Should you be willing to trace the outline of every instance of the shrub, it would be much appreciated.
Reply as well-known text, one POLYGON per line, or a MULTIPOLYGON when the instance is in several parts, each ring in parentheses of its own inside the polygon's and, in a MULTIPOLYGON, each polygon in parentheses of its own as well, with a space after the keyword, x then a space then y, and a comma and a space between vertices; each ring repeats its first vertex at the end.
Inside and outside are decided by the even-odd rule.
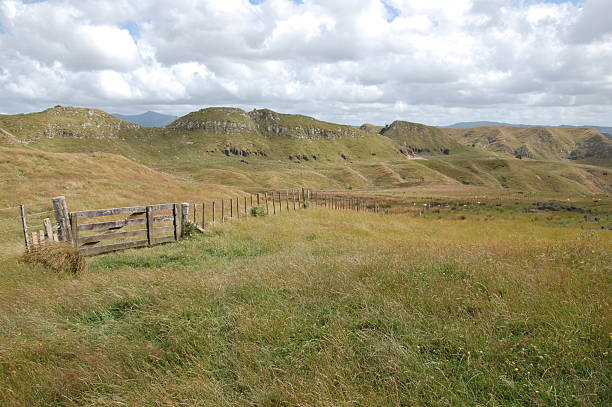
POLYGON ((250 212, 252 217, 259 217, 266 216, 266 211, 264 206, 260 205, 256 205, 256 206, 251 207, 250 212))
POLYGON ((304 200, 302 204, 302 206, 305 210, 306 209, 310 206, 310 204, 308 200, 304 200))
POLYGON ((75 275, 82 273, 86 268, 86 263, 82 254, 70 244, 54 242, 50 242, 42 246, 38 246, 32 249, 23 256, 24 261, 31 264, 38 264, 43 266, 54 272, 64 272, 75 275))
POLYGON ((190 221, 187 221, 184 228, 183 235, 184 237, 188 237, 193 236, 196 232, 200 232, 196 224, 190 221))

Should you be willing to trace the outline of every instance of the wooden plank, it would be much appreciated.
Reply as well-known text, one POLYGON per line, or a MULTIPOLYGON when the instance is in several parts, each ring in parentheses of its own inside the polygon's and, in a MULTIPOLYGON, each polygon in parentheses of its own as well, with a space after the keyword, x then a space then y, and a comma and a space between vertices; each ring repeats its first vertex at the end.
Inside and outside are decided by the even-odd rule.
POLYGON ((175 241, 174 237, 173 235, 169 235, 171 236, 157 237, 153 239, 153 244, 159 244, 171 242, 175 241))
POLYGON ((216 201, 213 201, 212 204, 212 224, 215 225, 216 219, 216 201))
POLYGON ((179 203, 173 204, 173 217, 174 235, 176 241, 180 238, 180 224, 179 215, 180 211, 179 204, 177 204, 179 203))
MULTIPOLYGON (((123 232, 107 233, 90 236, 83 237, 79 238, 79 244, 84 244, 97 243, 103 241, 109 240, 124 239, 122 238, 141 236, 147 235, 147 229, 140 229, 136 230, 123 232)), ((168 229, 173 230, 172 226, 167 228, 155 228, 152 230, 156 231, 158 229, 168 229)))
MULTIPOLYGON (((244 200, 244 215, 246 218, 247 214, 247 198, 245 195, 244 200)), ((252 195, 251 197, 251 204, 252 202, 252 195)))
POLYGON ((26 211, 24 204, 20 205, 20 210, 22 225, 22 229, 24 237, 24 242, 26 251, 29 251, 31 248, 30 240, 28 234, 27 224, 26 211))
POLYGON ((72 238, 72 242, 75 248, 78 248, 78 230, 79 232, 78 225, 78 218, 75 213, 70 213, 71 234, 72 238))
POLYGON ((182 203, 181 206, 181 232, 180 236, 184 238, 186 231, 186 227, 189 217, 189 203, 182 203))
POLYGON ((221 202, 221 222, 224 223, 225 221, 225 216, 224 211, 225 213, 224 204, 224 199, 222 199, 221 202))
POLYGON ((146 224, 146 219, 143 218, 139 219, 127 219, 118 221, 114 221, 88 224, 78 225, 77 231, 89 231, 107 229, 119 229, 127 226, 142 225, 146 224))
POLYGON ((53 230, 52 226, 51 221, 49 218, 45 218, 43 221, 43 223, 45 231, 45 236, 51 241, 53 241, 53 230))
POLYGON ((153 212, 151 208, 152 207, 146 207, 146 230, 148 245, 152 245, 153 227, 153 212))
POLYGON ((104 209, 94 210, 90 210, 74 212, 78 218, 86 218, 126 214, 132 215, 133 214, 145 214, 146 206, 135 206, 133 207, 127 207, 104 209))
POLYGON ((32 232, 32 247, 35 248, 39 245, 38 236, 37 232, 32 232))
POLYGON ((172 232, 174 231, 174 227, 172 226, 168 226, 166 227, 154 227, 153 230, 153 234, 157 233, 172 232))
POLYGON ((70 225, 69 214, 66 202, 64 196, 60 196, 52 198, 52 202, 57 224, 60 225, 59 233, 59 237, 60 241, 67 242, 72 242, 72 238, 70 225))
POLYGON ((149 245, 147 240, 139 240, 137 241, 133 241, 110 245, 94 247, 90 247, 80 248, 79 251, 84 255, 93 255, 132 248, 140 247, 149 245))
POLYGON ((206 224, 206 204, 204 203, 202 203, 202 226, 203 228, 206 224))
POLYGON ((240 218, 240 212, 239 201, 239 197, 236 197, 236 210, 237 218, 240 218))
POLYGON ((174 216, 172 215, 164 215, 160 216, 154 216, 153 218, 153 222, 169 222, 174 220, 174 216))

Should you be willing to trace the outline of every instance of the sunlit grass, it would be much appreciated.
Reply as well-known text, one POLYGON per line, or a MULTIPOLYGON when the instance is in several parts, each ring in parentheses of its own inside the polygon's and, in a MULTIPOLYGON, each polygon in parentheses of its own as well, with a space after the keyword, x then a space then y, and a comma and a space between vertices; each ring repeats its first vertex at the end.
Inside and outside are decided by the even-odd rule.
POLYGON ((520 218, 498 221, 464 221, 326 211, 314 209, 264 218, 252 218, 230 223, 180 243, 91 257, 88 272, 76 279, 27 267, 12 257, 4 260, 0 289, 0 405, 21 406, 74 405, 116 406, 179 405, 337 406, 360 405, 498 406, 527 405, 608 405, 612 399, 609 387, 610 365, 610 237, 607 231, 551 226, 520 218))

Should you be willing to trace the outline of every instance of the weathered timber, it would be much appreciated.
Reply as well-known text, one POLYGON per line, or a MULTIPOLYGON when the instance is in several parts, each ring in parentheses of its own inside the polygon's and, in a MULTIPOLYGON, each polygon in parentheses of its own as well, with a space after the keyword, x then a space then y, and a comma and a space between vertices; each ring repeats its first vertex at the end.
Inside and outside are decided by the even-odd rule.
POLYGON ((60 196, 52 198, 53 207, 56 220, 59 227, 59 240, 66 242, 72 242, 72 238, 70 222, 68 209, 65 198, 64 196, 60 196))
POLYGON ((184 238, 186 231, 186 227, 189 217, 189 203, 182 203, 181 206, 181 232, 180 236, 184 238))
POLYGON ((45 233, 46 238, 52 241, 54 240, 53 226, 52 228, 51 220, 49 218, 45 218, 43 221, 43 222, 45 233))
POLYGON ((167 222, 175 220, 173 215, 161 215, 159 216, 154 216, 153 219, 154 222, 167 222))
POLYGON ((71 234, 73 244, 75 248, 78 248, 78 231, 79 233, 78 224, 78 218, 74 213, 70 213, 71 234))
POLYGON ((146 224, 146 219, 142 218, 138 219, 128 219, 116 221, 103 222, 99 223, 94 223, 78 225, 77 230, 80 231, 88 231, 108 229, 119 229, 127 226, 142 225, 146 224))
POLYGON ((147 237, 148 245, 152 245, 153 243, 152 239, 153 231, 153 212, 151 208, 152 207, 146 207, 146 233, 147 237))
MULTIPOLYGON (((83 237, 79 238, 79 244, 85 244, 98 243, 103 241, 121 239, 129 237, 144 236, 148 235, 147 229, 138 229, 138 230, 110 233, 106 233, 90 236, 83 237)), ((161 229, 172 231, 173 229, 171 226, 166 228, 153 228, 154 231, 161 229)))
POLYGON ((28 251, 31 249, 31 245, 30 240, 28 234, 26 211, 24 204, 20 205, 20 210, 22 225, 22 230, 24 237, 24 242, 26 251, 28 251))
POLYGON ((172 208, 173 212, 173 218, 174 236, 174 240, 179 240, 180 236, 181 236, 180 219, 179 220, 180 214, 180 208, 178 203, 174 203, 172 208))
POLYGON ((93 247, 88 247, 80 248, 79 250, 82 254, 87 255, 93 255, 116 251, 131 248, 146 246, 148 245, 148 240, 144 239, 146 240, 141 240, 121 243, 103 246, 93 247))

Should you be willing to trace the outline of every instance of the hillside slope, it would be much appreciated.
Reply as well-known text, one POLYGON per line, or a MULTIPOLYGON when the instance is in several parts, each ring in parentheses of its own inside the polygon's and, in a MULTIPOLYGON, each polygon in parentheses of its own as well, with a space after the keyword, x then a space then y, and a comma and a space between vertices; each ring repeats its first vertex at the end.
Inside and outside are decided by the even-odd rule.
POLYGON ((414 155, 417 154, 443 154, 447 155, 468 150, 463 146, 439 129, 435 127, 428 126, 421 124, 403 121, 396 121, 384 127, 380 132, 381 135, 388 137, 396 142, 406 150, 408 154, 414 155))
POLYGON ((230 187, 181 179, 169 174, 158 172, 119 155, 104 153, 76 154, 72 153, 54 153, 14 148, 0 147, 0 178, 2 182, 0 193, 0 206, 10 206, 24 202, 31 208, 42 209, 50 207, 50 197, 64 194, 74 210, 97 207, 129 205, 209 199, 239 194, 239 189, 230 187))
POLYGON ((298 162, 318 161, 337 162, 356 160, 387 159, 400 157, 399 147, 387 138, 348 126, 320 121, 308 116, 284 114, 265 109, 248 112, 235 108, 207 108, 184 116, 167 126, 165 134, 191 143, 208 153, 221 152, 227 156, 257 157, 298 162))
POLYGON ((492 152, 504 153, 523 158, 550 160, 571 160, 607 166, 612 166, 612 140, 595 129, 589 128, 568 128, 534 127, 525 128, 517 127, 495 127, 480 127, 469 129, 440 129, 446 134, 464 145, 492 152))

